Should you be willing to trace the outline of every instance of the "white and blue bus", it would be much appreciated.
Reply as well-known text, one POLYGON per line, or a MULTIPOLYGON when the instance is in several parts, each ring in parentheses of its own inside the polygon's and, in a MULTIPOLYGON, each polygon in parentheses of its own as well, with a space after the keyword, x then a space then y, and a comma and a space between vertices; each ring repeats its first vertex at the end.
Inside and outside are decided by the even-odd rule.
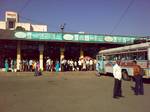
POLYGON ((120 65, 122 69, 123 73, 129 76, 133 76, 133 70, 132 61, 135 60, 137 61, 137 64, 139 64, 143 70, 143 78, 150 78, 150 42, 146 42, 148 43, 143 43, 131 45, 121 47, 113 48, 108 49, 99 51, 99 52, 96 58, 97 58, 98 72, 101 74, 113 73, 113 66, 116 60, 120 60, 121 61, 120 65))

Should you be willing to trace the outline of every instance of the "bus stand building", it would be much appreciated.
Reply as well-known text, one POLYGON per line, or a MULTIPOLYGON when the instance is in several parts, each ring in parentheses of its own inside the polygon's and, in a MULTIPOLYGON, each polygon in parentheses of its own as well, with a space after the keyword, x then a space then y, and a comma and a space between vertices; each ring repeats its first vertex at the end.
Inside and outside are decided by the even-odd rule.
POLYGON ((57 32, 47 32, 47 26, 45 25, 37 25, 34 29, 34 25, 30 24, 30 28, 26 28, 25 22, 24 24, 18 23, 19 19, 17 14, 12 12, 7 12, 7 18, 4 22, 0 22, 0 68, 4 68, 4 60, 9 58, 14 59, 16 59, 17 65, 17 69, 19 69, 19 64, 21 60, 28 59, 28 60, 33 59, 39 60, 41 69, 44 69, 47 57, 55 61, 57 60, 60 61, 64 58, 67 59, 80 60, 78 59, 85 57, 83 56, 88 56, 94 59, 96 59, 96 55, 99 51, 100 50, 110 48, 127 45, 127 44, 131 44, 135 41, 134 40, 138 38, 137 36, 129 36, 111 35, 91 34, 83 33, 79 33, 57 32), (19 25, 24 28, 25 28, 25 31, 19 31, 14 29, 18 26, 15 25, 19 25))

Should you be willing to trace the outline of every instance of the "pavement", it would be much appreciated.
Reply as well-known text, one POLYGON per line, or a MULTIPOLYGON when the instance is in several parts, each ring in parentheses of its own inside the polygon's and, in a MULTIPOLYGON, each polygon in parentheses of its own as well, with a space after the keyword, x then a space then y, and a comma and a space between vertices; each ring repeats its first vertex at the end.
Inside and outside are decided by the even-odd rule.
POLYGON ((52 72, 43 72, 43 76, 34 77, 34 73, 28 72, 17 72, 19 73, 11 72, 6 73, 4 72, 0 72, 0 112, 150 112, 149 106, 150 100, 149 101, 150 95, 150 84, 147 80, 144 84, 145 94, 136 96, 132 92, 131 87, 135 85, 133 81, 122 81, 122 89, 124 98, 117 99, 113 99, 112 97, 114 81, 113 77, 107 76, 96 77, 96 72, 58 72, 60 73, 52 72))

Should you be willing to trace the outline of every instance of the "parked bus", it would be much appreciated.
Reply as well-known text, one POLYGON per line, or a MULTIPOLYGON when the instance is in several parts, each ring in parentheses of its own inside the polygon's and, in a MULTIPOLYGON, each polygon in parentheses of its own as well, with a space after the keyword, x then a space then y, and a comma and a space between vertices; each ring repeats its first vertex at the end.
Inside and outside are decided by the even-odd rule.
POLYGON ((97 58, 97 63, 98 67, 97 71, 101 74, 111 73, 112 75, 113 71, 113 65, 114 65, 116 60, 120 60, 120 65, 122 69, 123 76, 133 76, 133 68, 132 61, 135 60, 137 61, 137 65, 138 63, 141 67, 143 71, 142 74, 144 79, 145 78, 150 78, 150 42, 146 42, 148 43, 143 43, 131 45, 116 48, 106 49, 108 50, 103 50, 99 51, 99 52, 96 58, 97 58))

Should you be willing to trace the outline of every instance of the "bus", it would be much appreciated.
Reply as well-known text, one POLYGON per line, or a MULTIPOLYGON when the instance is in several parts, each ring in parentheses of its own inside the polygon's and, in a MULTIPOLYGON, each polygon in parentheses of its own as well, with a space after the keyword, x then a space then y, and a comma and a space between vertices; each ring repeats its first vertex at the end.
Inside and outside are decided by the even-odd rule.
POLYGON ((133 76, 133 68, 132 61, 135 60, 137 61, 137 65, 138 63, 141 67, 143 72, 142 71, 143 78, 150 78, 150 42, 145 42, 147 43, 143 43, 131 45, 121 47, 113 48, 108 49, 99 51, 99 52, 96 57, 97 61, 97 70, 99 74, 105 74, 109 73, 112 74, 113 72, 113 65, 114 65, 116 60, 120 60, 120 65, 122 69, 123 76, 124 78, 128 76, 131 77, 133 76))

